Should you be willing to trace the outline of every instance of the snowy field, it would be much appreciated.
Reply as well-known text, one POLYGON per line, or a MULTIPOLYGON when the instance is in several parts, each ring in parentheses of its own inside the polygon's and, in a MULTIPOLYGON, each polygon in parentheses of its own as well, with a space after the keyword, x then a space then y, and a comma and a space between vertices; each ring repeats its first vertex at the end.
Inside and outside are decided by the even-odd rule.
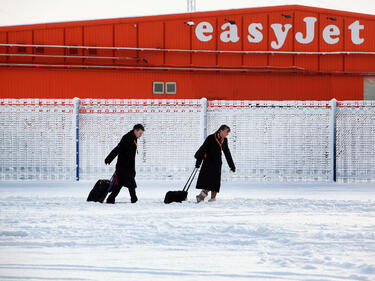
POLYGON ((111 205, 84 202, 94 182, 67 183, 0 182, 0 280, 201 280, 208 281, 231 280, 375 280, 375 184, 240 184, 223 183, 222 190, 216 202, 195 204, 196 189, 190 190, 188 202, 163 205, 165 191, 179 189, 183 183, 138 182, 138 203, 130 205, 128 191, 124 188, 117 199, 119 204, 111 205))

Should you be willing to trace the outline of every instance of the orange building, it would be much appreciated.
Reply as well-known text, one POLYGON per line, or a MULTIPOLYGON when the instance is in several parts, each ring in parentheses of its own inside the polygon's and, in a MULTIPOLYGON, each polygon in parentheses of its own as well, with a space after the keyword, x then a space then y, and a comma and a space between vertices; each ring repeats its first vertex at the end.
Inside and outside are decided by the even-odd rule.
POLYGON ((375 16, 348 12, 294 5, 283 6, 143 17, 41 24, 20 26, 0 27, 0 98, 148 98, 190 98, 265 100, 327 100, 334 98, 341 100, 375 99, 375 16))

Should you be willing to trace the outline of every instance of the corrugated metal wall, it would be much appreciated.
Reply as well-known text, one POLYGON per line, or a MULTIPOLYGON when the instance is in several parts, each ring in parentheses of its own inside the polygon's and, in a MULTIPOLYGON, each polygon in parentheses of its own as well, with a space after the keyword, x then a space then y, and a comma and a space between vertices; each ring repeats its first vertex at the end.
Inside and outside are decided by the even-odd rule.
POLYGON ((102 71, 96 70, 18 69, 6 70, 0 69, 0 96, 9 96, 14 99, 18 96, 30 98, 50 98, 54 96, 66 98, 78 97, 105 98, 172 98, 180 97, 189 98, 205 97, 209 99, 232 99, 239 100, 243 99, 258 100, 321 100, 335 98, 339 100, 363 100, 363 78, 346 76, 292 74, 284 73, 215 73, 185 72, 162 71, 158 72, 152 71, 102 71), (173 95, 164 94, 155 95, 152 91, 152 81, 160 81, 164 82, 173 81, 177 83, 177 94, 173 95))

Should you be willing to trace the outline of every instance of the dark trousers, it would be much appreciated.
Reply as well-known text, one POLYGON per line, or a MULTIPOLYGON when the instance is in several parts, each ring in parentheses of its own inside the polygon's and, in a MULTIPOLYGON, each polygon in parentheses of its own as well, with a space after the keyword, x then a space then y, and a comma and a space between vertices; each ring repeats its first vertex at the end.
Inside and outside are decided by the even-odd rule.
MULTIPOLYGON (((107 203, 111 203, 113 204, 115 203, 115 199, 119 193, 122 187, 123 186, 118 185, 114 185, 112 188, 112 192, 111 193, 108 197, 106 201, 107 203)), ((131 199, 131 203, 134 203, 138 201, 136 194, 135 188, 128 188, 131 199)))

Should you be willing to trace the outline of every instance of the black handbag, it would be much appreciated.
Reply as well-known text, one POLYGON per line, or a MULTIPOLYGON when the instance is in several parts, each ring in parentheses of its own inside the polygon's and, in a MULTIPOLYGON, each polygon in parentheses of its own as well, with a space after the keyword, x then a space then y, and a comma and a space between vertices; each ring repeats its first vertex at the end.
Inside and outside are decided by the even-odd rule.
POLYGON ((168 191, 165 196, 164 203, 167 204, 174 202, 178 202, 181 203, 182 201, 186 201, 188 193, 188 191, 193 180, 198 170, 199 169, 195 167, 193 171, 185 185, 182 191, 168 191))

